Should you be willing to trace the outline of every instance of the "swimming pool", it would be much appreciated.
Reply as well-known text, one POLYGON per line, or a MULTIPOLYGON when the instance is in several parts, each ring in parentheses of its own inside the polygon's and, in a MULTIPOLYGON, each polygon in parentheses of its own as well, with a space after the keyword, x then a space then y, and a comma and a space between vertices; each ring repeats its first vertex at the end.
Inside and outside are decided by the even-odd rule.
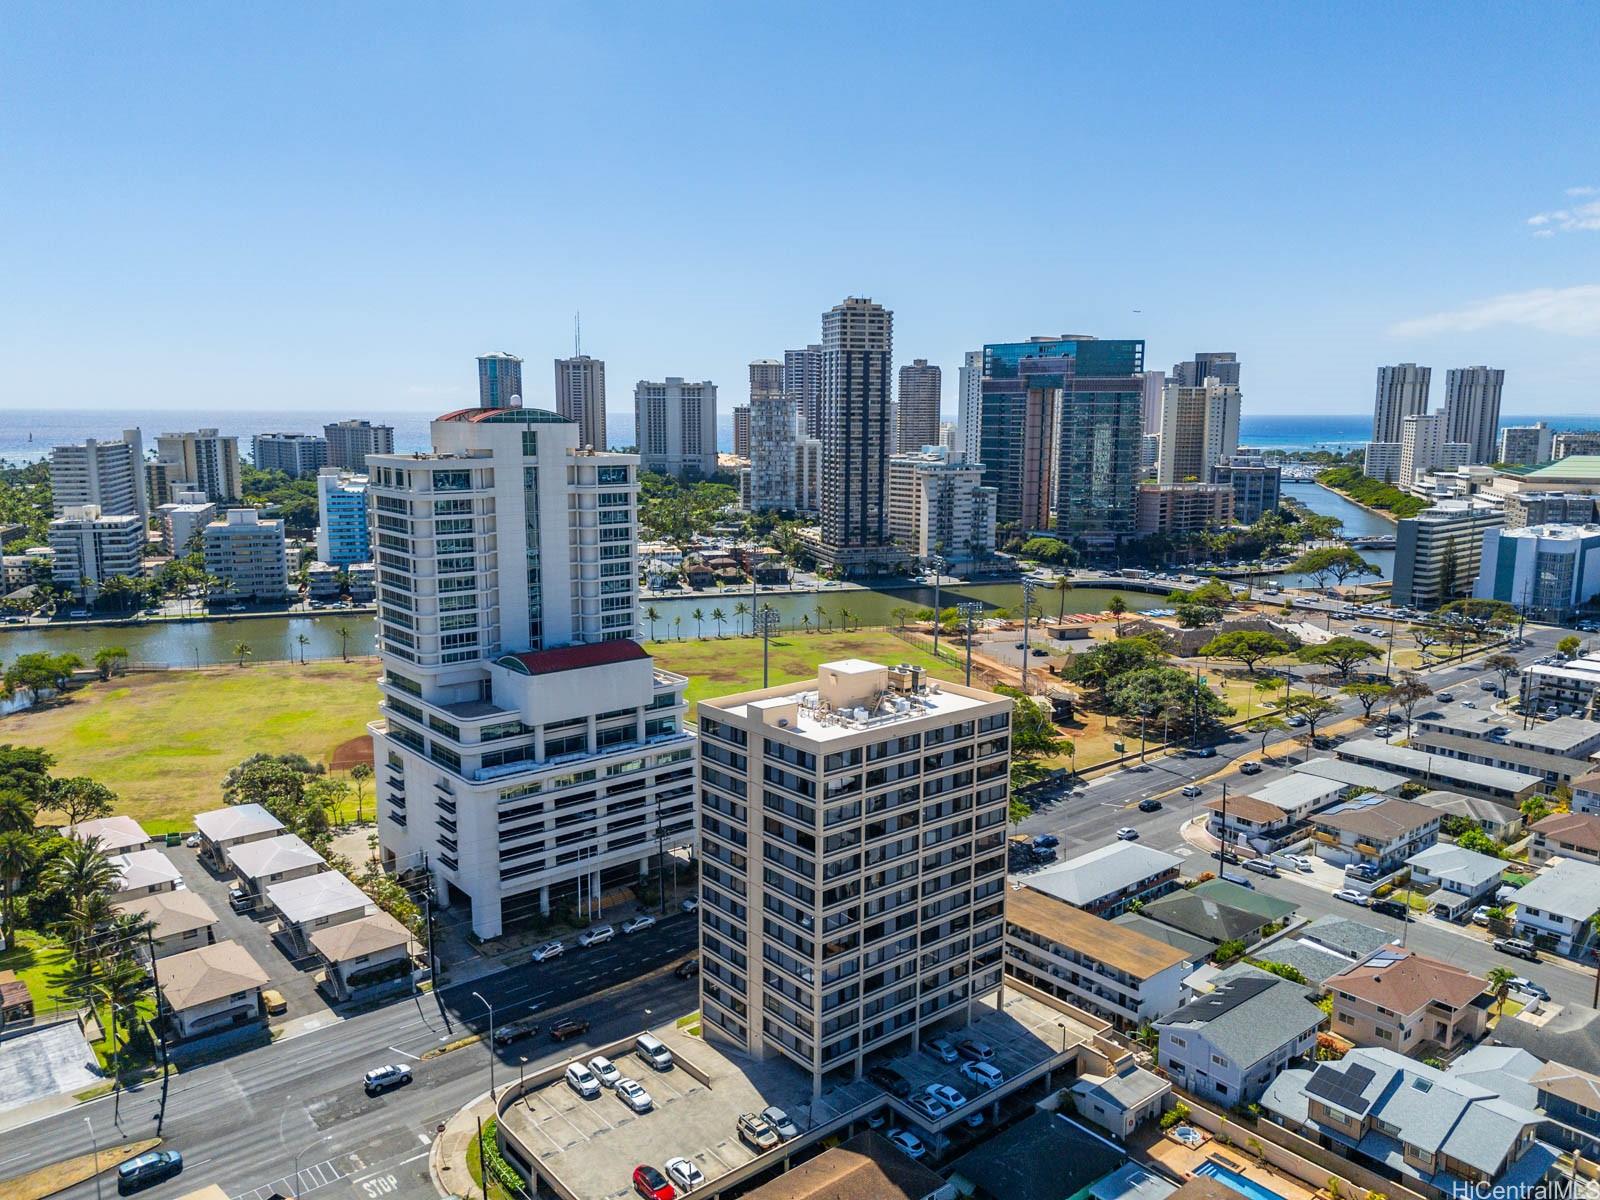
POLYGON ((1236 1172, 1211 1161, 1206 1161, 1196 1168, 1195 1174, 1212 1178, 1217 1180, 1250 1200, 1285 1200, 1281 1195, 1236 1172))

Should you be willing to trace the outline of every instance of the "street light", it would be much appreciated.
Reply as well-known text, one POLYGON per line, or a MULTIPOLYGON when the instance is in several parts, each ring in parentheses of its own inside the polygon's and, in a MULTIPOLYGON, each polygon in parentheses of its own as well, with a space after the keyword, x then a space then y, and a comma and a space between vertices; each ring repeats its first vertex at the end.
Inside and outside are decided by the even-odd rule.
POLYGON ((94 1157, 94 1171, 96 1195, 97 1200, 101 1197, 101 1186, 98 1161, 98 1145, 91 1118, 84 1116, 84 1123, 89 1128, 94 1157))
POLYGON ((933 657, 938 658, 941 617, 940 598, 942 574, 948 564, 944 557, 936 553, 927 557, 926 564, 934 573, 934 585, 935 599, 933 609, 934 614, 933 631, 933 657))
POLYGON ((471 994, 486 1006, 489 1016, 489 1041, 491 1086, 490 1091, 491 1101, 493 1100, 495 1091, 495 1082, 494 1061, 495 1057, 494 1044, 495 1022, 493 1007, 479 992, 475 991, 471 994))
POLYGON ((302 1148, 293 1158, 293 1194, 294 1200, 299 1200, 301 1193, 301 1186, 299 1176, 299 1163, 304 1154, 314 1147, 332 1140, 332 1135, 323 1135, 302 1148))
POLYGON ((763 652, 763 688, 769 687, 768 651, 770 634, 778 630, 781 619, 778 611, 769 604, 762 607, 754 616, 754 624, 762 636, 763 652))
POLYGON ((1021 679, 1021 691, 1027 696, 1027 673, 1030 650, 1029 627, 1029 620, 1036 584, 1031 578, 1025 578, 1021 584, 1024 600, 1023 635, 1021 679))
POLYGON ((958 609, 965 619, 966 633, 966 649, 965 682, 967 686, 971 686, 972 646, 973 622, 975 617, 982 612, 983 606, 980 602, 966 601, 959 604, 958 609))

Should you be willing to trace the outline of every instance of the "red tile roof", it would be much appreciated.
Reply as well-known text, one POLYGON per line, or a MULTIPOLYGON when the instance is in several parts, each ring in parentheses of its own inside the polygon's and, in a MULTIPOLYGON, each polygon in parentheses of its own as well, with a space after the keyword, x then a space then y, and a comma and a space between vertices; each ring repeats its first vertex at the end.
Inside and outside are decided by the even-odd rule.
POLYGON ((547 650, 527 652, 502 656, 498 661, 504 665, 508 659, 515 660, 529 675, 542 675, 649 658, 648 653, 637 643, 630 640, 614 640, 604 642, 579 644, 547 650))

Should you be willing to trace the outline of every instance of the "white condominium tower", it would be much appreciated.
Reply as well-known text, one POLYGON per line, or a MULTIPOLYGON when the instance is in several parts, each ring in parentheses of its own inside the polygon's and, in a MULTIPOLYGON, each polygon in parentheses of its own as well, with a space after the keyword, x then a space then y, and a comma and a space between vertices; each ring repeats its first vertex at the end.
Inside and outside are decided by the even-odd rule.
POLYGON ((939 416, 942 388, 942 374, 940 368, 929 364, 926 359, 915 359, 912 363, 902 366, 899 373, 896 449, 903 454, 919 453, 925 446, 937 445, 939 437, 939 416))
POLYGON ((814 1095, 829 1081, 858 1077, 868 1056, 916 1049, 923 1029, 964 1013, 1001 986, 1011 700, 984 691, 926 679, 920 667, 889 667, 854 659, 822 664, 815 679, 709 700, 699 706, 702 776, 701 1009, 705 1031, 757 1057, 782 1056, 811 1074, 814 1095))
POLYGON ((324 435, 328 444, 326 465, 348 469, 357 474, 365 474, 367 454, 391 454, 394 449, 394 431, 392 426, 380 424, 375 425, 365 419, 349 419, 324 425, 324 435))
POLYGON ((167 467, 174 478, 191 483, 211 501, 224 503, 242 500, 237 436, 221 436, 216 428, 203 428, 197 431, 161 434, 157 440, 157 459, 167 467))
POLYGON ((816 343, 800 349, 785 351, 783 390, 799 413, 802 434, 807 437, 821 438, 819 413, 822 387, 822 347, 816 343))
POLYGON ((965 352, 963 364, 959 369, 958 392, 958 433, 957 448, 964 462, 981 463, 982 402, 983 350, 965 352))
POLYGON ((1480 366, 1450 369, 1447 373, 1444 415, 1449 441, 1469 445, 1468 463, 1483 464, 1493 461, 1498 431, 1504 370, 1480 366))
POLYGON ((142 435, 139 429, 125 430, 120 441, 87 440, 83 443, 57 446, 51 450, 50 475, 55 516, 62 516, 66 509, 94 505, 106 516, 136 514, 143 520, 148 520, 149 508, 143 464, 142 435))
POLYGON ((639 380, 635 390, 636 441, 642 469, 682 478, 710 478, 717 470, 716 433, 717 387, 710 381, 691 383, 677 376, 657 382, 639 380))
POLYGON ((1157 477, 1158 483, 1171 484, 1189 481, 1209 481, 1212 467, 1233 455, 1238 446, 1241 398, 1237 384, 1223 384, 1215 377, 1207 377, 1197 386, 1168 381, 1163 395, 1157 477))
POLYGON ((555 393, 557 414, 579 423, 579 445, 602 450, 607 447, 605 362, 587 355, 577 354, 570 358, 555 360, 555 393))
POLYGON ((685 678, 660 671, 636 641, 637 457, 579 448, 579 425, 543 409, 478 409, 454 411, 431 423, 432 454, 371 456, 368 463, 378 589, 381 718, 372 724, 381 844, 385 857, 404 867, 427 865, 440 903, 470 900, 474 933, 493 938, 517 914, 571 907, 592 916, 606 891, 639 881, 664 852, 692 844, 695 824, 695 742, 683 729, 685 678))
POLYGON ((1378 367, 1372 433, 1372 442, 1398 444, 1402 441, 1405 419, 1410 416, 1427 414, 1432 368, 1411 363, 1378 367))
POLYGON ((1470 461, 1470 445, 1449 439, 1448 418, 1442 413, 1408 416, 1403 423, 1398 478, 1400 488, 1410 488, 1424 473, 1441 470, 1448 470, 1465 465, 1470 461))

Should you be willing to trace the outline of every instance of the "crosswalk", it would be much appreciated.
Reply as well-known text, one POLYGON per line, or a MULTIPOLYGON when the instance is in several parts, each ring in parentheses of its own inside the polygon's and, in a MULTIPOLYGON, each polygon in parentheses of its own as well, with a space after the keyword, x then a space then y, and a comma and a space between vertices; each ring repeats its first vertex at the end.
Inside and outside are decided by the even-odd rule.
POLYGON ((252 1190, 233 1196, 229 1200, 269 1200, 273 1196, 289 1197, 295 1200, 317 1189, 348 1178, 347 1174, 341 1169, 339 1160, 329 1159, 300 1168, 296 1177, 285 1176, 252 1190))

